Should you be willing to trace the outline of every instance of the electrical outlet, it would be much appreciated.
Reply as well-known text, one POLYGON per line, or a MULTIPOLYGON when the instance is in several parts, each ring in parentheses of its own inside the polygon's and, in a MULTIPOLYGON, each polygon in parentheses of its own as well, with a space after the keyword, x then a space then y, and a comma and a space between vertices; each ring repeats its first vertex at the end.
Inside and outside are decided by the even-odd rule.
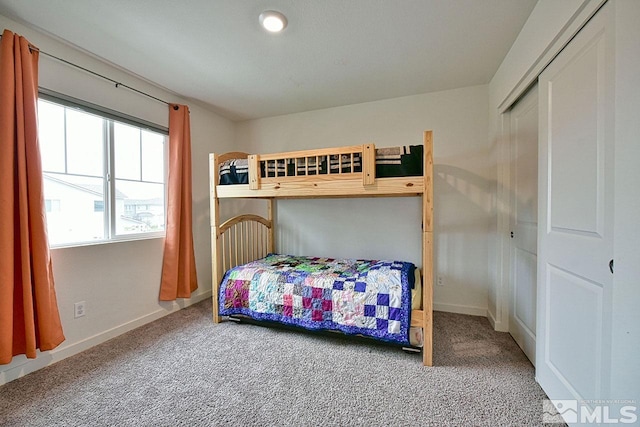
POLYGON ((436 284, 439 286, 444 286, 444 280, 443 276, 437 276, 437 279, 436 284))
POLYGON ((86 312, 85 301, 81 301, 74 304, 74 318, 77 318, 85 316, 86 312))

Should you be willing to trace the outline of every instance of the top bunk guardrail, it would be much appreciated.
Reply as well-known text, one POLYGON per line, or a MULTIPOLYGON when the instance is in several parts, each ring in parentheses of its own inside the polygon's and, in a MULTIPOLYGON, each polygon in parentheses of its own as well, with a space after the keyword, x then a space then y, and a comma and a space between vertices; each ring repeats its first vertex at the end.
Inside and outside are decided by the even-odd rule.
POLYGON ((263 184, 286 182, 311 182, 325 178, 333 180, 348 179, 362 180, 362 185, 372 185, 375 180, 375 147, 372 143, 359 146, 352 146, 261 155, 248 155, 249 171, 249 188, 255 190, 260 189, 263 184))
POLYGON ((424 141, 425 145, 376 149, 375 144, 369 144, 268 154, 227 153, 220 155, 210 154, 210 175, 212 196, 219 198, 270 198, 274 197, 291 198, 354 197, 379 196, 413 196, 423 194, 432 182, 432 148, 431 131, 426 131, 424 141), (220 185, 220 171, 223 163, 242 159, 242 168, 246 171, 243 184, 220 185), (400 174, 390 174, 386 172, 393 162, 400 162, 400 157, 412 158, 412 171, 408 173, 403 164, 400 174))

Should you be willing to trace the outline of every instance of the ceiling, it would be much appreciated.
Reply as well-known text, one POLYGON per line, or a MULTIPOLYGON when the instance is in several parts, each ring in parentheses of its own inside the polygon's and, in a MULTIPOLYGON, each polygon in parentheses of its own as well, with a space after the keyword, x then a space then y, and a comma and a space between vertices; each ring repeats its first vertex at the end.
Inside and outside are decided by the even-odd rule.
POLYGON ((39 29, 178 94, 210 105, 213 110, 234 121, 286 114, 489 83, 538 0, 143 0, 0 0, 0 14, 39 29), (284 12, 290 23, 281 34, 270 34, 259 27, 258 15, 268 9, 284 12))

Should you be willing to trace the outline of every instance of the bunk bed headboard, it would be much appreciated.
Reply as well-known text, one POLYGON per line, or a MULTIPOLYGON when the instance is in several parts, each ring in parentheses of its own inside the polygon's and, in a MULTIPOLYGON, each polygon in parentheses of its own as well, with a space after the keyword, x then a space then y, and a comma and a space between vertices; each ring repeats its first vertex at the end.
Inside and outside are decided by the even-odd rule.
POLYGON ((269 253, 273 253, 274 249, 271 230, 273 225, 271 220, 268 220, 260 216, 251 214, 246 214, 234 217, 221 224, 219 228, 218 234, 221 245, 220 251, 222 271, 225 271, 237 266, 265 257, 269 253))
MULTIPOLYGON (((212 226, 211 232, 212 246, 212 277, 214 281, 212 288, 214 295, 213 301, 214 307, 214 323, 220 322, 217 294, 218 285, 222 280, 224 272, 232 268, 264 257, 268 254, 274 252, 273 201, 268 199, 268 219, 255 214, 244 214, 233 217, 218 226, 212 226)), ((216 210, 211 213, 217 217, 219 205, 217 199, 212 204, 216 210)))
POLYGON ((248 153, 242 152, 228 152, 230 153, 225 153, 217 156, 217 165, 224 162, 228 160, 237 159, 247 159, 249 155, 248 153))

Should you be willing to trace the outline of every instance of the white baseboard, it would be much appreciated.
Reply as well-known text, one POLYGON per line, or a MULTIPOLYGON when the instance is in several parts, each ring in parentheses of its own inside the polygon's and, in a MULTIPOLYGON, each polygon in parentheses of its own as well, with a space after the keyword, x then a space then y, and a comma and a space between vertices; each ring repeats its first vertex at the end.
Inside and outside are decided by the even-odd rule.
POLYGON ((496 325, 500 322, 497 322, 494 314, 488 309, 487 312, 487 317, 491 325, 494 329, 494 330, 496 329, 496 325))
POLYGON ((505 328, 504 322, 496 320, 495 315, 489 310, 487 310, 487 317, 491 325, 495 331, 502 332, 509 332, 505 328))
POLYGON ((487 313, 488 311, 486 307, 482 307, 470 306, 454 304, 438 303, 434 303, 432 308, 436 311, 440 311, 453 313, 487 317, 487 313))
POLYGON ((14 361, 18 364, 0 373, 0 386, 21 377, 79 353, 146 324, 159 319, 167 315, 211 297, 212 291, 210 290, 197 295, 193 295, 189 300, 182 300, 173 303, 170 307, 160 309, 105 331, 66 346, 42 353, 38 351, 36 359, 28 359, 23 355, 14 357, 14 361), (22 363, 18 362, 22 358, 22 363))

